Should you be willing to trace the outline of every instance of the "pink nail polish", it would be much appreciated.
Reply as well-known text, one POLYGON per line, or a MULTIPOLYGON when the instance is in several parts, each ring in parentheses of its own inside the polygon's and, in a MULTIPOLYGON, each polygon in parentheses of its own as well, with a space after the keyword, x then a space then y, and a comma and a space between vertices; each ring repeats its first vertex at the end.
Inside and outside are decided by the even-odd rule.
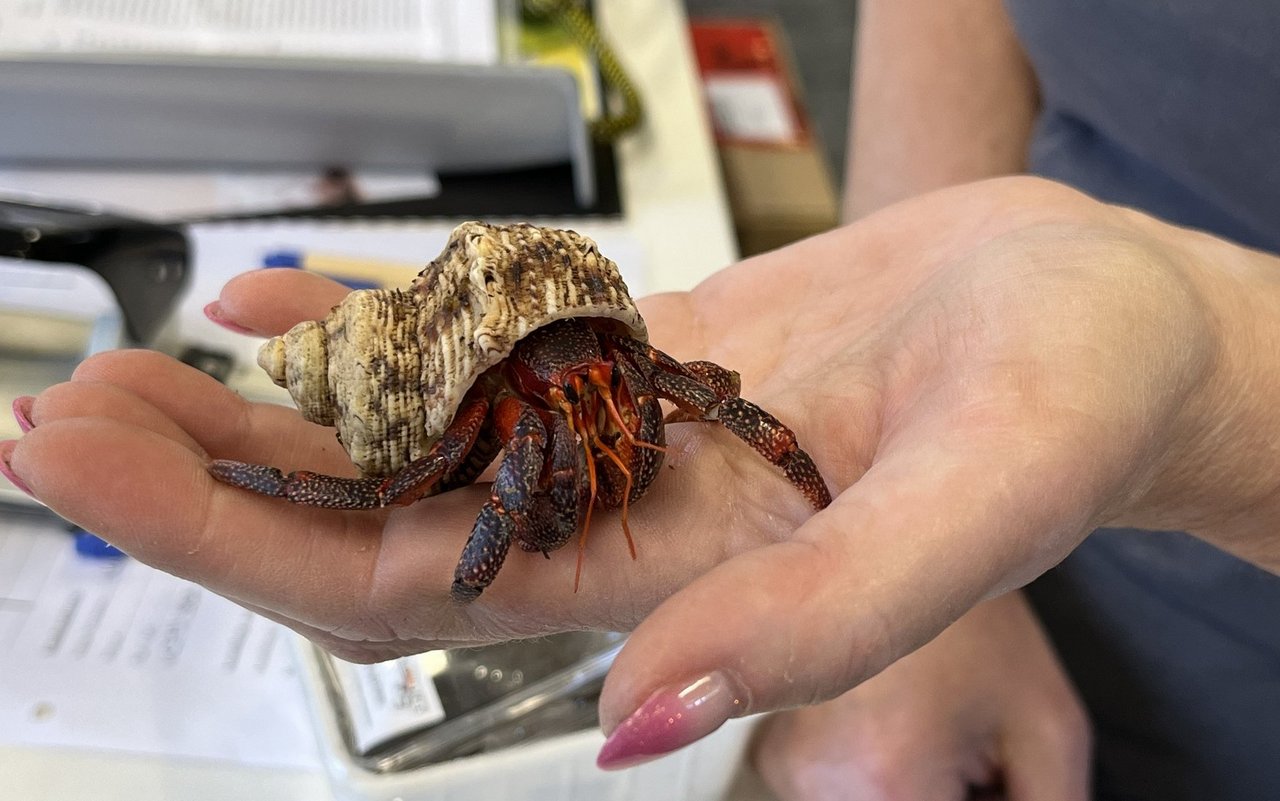
MULTIPOLYGON (((12 447, 0 449, 0 473, 16 487, 31 497, 36 497, 32 491, 13 471, 9 463, 12 447)), ((8 445, 12 443, 7 442, 0 445, 8 445)))
POLYGON ((13 400, 12 407, 12 411, 22 433, 26 433, 35 427, 31 419, 31 411, 35 398, 32 396, 21 396, 13 400))
POLYGON ((212 301, 203 308, 203 312, 207 319, 222 327, 235 333, 248 334, 256 334, 253 330, 240 325, 225 318, 221 309, 219 301, 212 301))
POLYGON ((729 719, 745 713, 745 695, 736 690, 724 672, 714 671, 680 688, 661 689, 653 694, 608 737, 597 758, 597 765, 603 769, 621 769, 651 760, 699 740, 717 729, 729 719))

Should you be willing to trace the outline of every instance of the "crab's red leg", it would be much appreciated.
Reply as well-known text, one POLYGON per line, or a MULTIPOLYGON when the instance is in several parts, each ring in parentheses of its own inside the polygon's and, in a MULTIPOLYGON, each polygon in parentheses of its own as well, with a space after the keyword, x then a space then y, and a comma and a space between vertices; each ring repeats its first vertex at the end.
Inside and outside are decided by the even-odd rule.
POLYGON ((297 471, 285 474, 277 468, 229 460, 213 460, 208 467, 210 473, 219 481, 264 495, 284 498, 298 504, 335 509, 368 509, 412 503, 430 490, 440 478, 464 463, 487 416, 489 405, 487 400, 478 395, 471 398, 460 410, 440 439, 425 456, 411 463, 389 478, 344 478, 306 471, 297 471))
POLYGON ((630 466, 635 482, 630 500, 634 502, 640 498, 656 476, 665 453, 665 427, 663 423, 661 407, 654 388, 626 358, 617 360, 615 367, 620 376, 631 406, 638 418, 636 437, 655 446, 642 452, 627 453, 624 460, 630 466))
POLYGON ((694 362, 686 366, 653 347, 629 340, 618 339, 618 344, 632 354, 634 362, 661 396, 675 403, 693 419, 718 422, 783 471, 792 484, 798 488, 816 509, 823 509, 831 503, 830 492, 810 456, 799 447, 795 434, 775 417, 753 403, 737 396, 740 384, 737 374, 710 362, 694 362))
POLYGON ((456 600, 464 602, 474 599, 491 583, 502 565, 513 540, 532 550, 544 550, 564 542, 563 538, 557 543, 556 521, 545 496, 539 494, 539 483, 546 457, 547 435, 538 413, 528 404, 514 397, 506 397, 498 403, 493 414, 494 426, 504 444, 505 452, 495 477, 490 498, 483 506, 456 568, 451 594, 456 600))
POLYGON ((740 396, 741 382, 740 374, 709 361, 697 360, 683 363, 683 368, 699 381, 709 387, 721 398, 726 400, 740 396))
POLYGON ((548 543, 544 551, 560 547, 575 534, 592 501, 585 462, 584 449, 580 447, 567 417, 558 414, 551 416, 550 470, 548 495, 556 523, 555 541, 548 543))
POLYGON ((208 466, 209 472, 221 482, 262 495, 287 499, 298 504, 335 509, 375 509, 382 505, 378 492, 385 480, 380 478, 345 478, 305 471, 295 471, 286 475, 278 468, 229 460, 213 460, 208 466))
POLYGON ((484 397, 474 397, 464 405, 426 456, 409 464, 389 479, 381 491, 384 505, 405 505, 415 502, 429 492, 439 480, 462 465, 471 451, 484 424, 489 410, 489 403, 484 397))
POLYGON ((782 468, 789 481, 798 488, 817 510, 825 509, 831 502, 831 496, 828 488, 811 457, 799 447, 795 434, 775 417, 758 406, 742 398, 733 398, 723 403, 718 410, 718 421, 772 463, 782 468))
POLYGON ((549 454, 548 434, 539 414, 529 403, 508 396, 495 408, 494 421, 495 428, 504 445, 505 454, 499 465, 492 488, 491 501, 500 513, 511 517, 515 524, 514 535, 523 549, 546 553, 564 543, 569 538, 561 534, 556 515, 548 496, 541 488, 549 454))
POLYGON ((767 411, 740 397, 741 380, 739 374, 709 361, 692 361, 682 365, 698 380, 712 389, 724 400, 715 416, 725 427, 775 464, 782 468, 790 481, 800 489, 816 508, 823 509, 831 502, 829 491, 808 454, 799 447, 793 432, 767 411))
POLYGON ((652 370, 647 379, 659 396, 673 402, 688 416, 683 419, 703 421, 715 420, 718 409, 723 400, 714 390, 690 376, 658 370, 652 370))
POLYGON ((510 517, 499 512, 491 502, 486 502, 477 518, 459 561, 451 588, 451 598, 460 603, 467 603, 477 598, 494 579, 508 553, 513 537, 514 524, 510 517))

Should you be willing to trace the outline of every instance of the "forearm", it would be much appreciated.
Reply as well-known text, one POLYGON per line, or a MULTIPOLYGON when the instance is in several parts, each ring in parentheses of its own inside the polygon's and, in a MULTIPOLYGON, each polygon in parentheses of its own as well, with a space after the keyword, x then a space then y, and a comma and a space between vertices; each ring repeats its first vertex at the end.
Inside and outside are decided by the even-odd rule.
POLYGON ((1033 76, 1000 0, 958 0, 939 4, 928 0, 865 0, 860 4, 844 208, 845 220, 853 220, 899 200, 934 189, 988 177, 1024 171, 1027 145, 1037 106, 1037 91, 1033 76))

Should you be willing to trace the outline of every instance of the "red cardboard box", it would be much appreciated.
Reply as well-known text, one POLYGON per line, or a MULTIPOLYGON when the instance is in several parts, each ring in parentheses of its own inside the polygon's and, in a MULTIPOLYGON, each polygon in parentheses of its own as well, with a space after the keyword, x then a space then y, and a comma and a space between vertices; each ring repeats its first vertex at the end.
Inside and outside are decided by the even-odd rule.
POLYGON ((785 37, 778 25, 766 20, 694 20, 691 25, 693 43, 714 128, 733 217, 743 255, 759 253, 829 229, 838 224, 838 202, 829 169, 804 110, 785 37))

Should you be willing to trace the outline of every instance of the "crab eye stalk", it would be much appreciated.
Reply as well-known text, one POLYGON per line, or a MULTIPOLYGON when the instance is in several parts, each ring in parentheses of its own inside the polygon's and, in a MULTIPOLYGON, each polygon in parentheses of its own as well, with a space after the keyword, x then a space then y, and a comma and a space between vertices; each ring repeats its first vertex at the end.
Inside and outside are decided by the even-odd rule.
POLYGON ((580 398, 578 391, 571 380, 567 380, 562 387, 565 399, 571 404, 576 404, 579 402, 580 398))

